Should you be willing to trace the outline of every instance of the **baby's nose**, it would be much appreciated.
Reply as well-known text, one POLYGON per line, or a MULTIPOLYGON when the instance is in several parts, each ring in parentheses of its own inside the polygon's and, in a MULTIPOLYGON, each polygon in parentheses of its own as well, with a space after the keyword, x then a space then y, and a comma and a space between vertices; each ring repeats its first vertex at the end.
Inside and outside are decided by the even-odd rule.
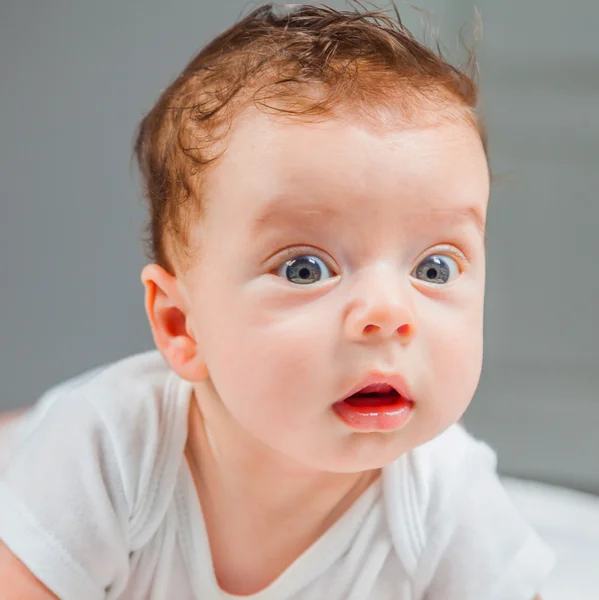
POLYGON ((350 302, 346 313, 345 324, 345 330, 348 338, 354 341, 367 341, 375 339, 396 337, 404 341, 410 339, 415 333, 414 317, 409 296, 409 283, 399 281, 397 275, 389 276, 383 272, 362 281, 359 289, 350 302))

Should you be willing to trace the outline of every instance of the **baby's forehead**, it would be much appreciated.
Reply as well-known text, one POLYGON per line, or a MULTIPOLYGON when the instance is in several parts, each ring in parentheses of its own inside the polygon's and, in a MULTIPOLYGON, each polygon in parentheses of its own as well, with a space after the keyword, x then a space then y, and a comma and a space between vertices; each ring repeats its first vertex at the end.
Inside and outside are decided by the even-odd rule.
POLYGON ((261 195, 280 193, 277 187, 285 185, 304 190, 320 186, 334 186, 349 193, 364 186, 380 188, 390 184, 415 185, 421 180, 434 174, 437 180, 449 177, 454 172, 461 172, 466 180, 482 168, 482 177, 487 177, 487 164, 481 139, 476 129, 462 121, 444 119, 413 121, 400 125, 396 123, 372 123, 350 113, 312 120, 268 114, 255 109, 246 111, 236 119, 226 139, 226 146, 210 177, 209 186, 214 190, 225 189, 243 184, 249 191, 257 185, 261 195))

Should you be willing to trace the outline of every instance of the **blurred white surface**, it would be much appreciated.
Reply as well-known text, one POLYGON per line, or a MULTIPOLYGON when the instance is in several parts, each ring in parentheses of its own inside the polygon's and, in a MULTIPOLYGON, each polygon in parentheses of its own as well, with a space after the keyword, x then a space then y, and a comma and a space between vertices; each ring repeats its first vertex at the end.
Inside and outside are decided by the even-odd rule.
POLYGON ((510 478, 504 478, 504 483, 513 501, 523 515, 554 550, 557 560, 557 565, 542 593, 543 600, 597 600, 599 596, 599 497, 570 490, 565 488, 510 478))

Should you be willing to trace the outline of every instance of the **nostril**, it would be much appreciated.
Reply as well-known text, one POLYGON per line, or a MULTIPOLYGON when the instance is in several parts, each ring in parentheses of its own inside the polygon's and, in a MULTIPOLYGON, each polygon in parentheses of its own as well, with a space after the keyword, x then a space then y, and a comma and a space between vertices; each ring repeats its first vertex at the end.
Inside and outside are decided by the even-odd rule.
MULTIPOLYGON (((373 324, 367 324, 363 329, 363 335, 372 335, 377 333, 381 331, 381 327, 373 324)), ((405 324, 401 326, 396 330, 400 337, 409 337, 412 333, 412 328, 409 324, 405 324)))
POLYGON ((411 331, 411 329, 410 325, 406 324, 405 324, 401 326, 397 330, 400 336, 406 336, 410 335, 411 331))

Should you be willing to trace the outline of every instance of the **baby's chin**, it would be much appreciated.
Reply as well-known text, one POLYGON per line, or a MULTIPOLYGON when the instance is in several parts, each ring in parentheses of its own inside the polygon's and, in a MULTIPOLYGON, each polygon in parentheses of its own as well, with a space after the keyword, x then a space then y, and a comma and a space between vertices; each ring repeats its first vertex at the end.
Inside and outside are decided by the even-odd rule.
POLYGON ((335 443, 324 443, 318 452, 316 444, 312 444, 312 450, 309 455, 305 455, 305 460, 311 462, 313 468, 334 473, 355 473, 384 468, 398 459, 403 455, 433 440, 458 421, 452 415, 447 414, 435 421, 429 420, 426 415, 415 414, 413 419, 401 429, 393 432, 369 432, 351 433, 335 443))
POLYGON ((293 458, 309 468, 318 471, 342 474, 363 472, 381 469, 397 460, 402 455, 428 440, 421 441, 405 430, 393 432, 369 432, 351 433, 343 440, 336 443, 310 444, 308 452, 293 452, 293 458))

